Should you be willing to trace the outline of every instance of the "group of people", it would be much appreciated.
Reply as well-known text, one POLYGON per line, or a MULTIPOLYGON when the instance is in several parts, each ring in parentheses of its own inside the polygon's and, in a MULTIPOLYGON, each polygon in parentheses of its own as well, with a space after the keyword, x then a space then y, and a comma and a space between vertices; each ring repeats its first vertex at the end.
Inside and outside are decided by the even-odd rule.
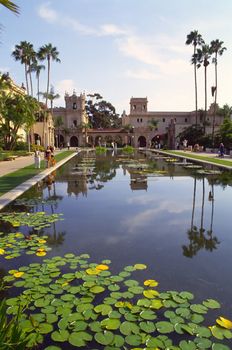
MULTIPOLYGON (((52 146, 47 146, 46 151, 45 149, 44 156, 45 164, 46 168, 48 168, 55 165, 56 161, 55 162, 54 151, 54 147, 52 146)), ((34 155, 35 168, 37 168, 39 169, 41 165, 41 153, 39 150, 35 150, 34 155)))

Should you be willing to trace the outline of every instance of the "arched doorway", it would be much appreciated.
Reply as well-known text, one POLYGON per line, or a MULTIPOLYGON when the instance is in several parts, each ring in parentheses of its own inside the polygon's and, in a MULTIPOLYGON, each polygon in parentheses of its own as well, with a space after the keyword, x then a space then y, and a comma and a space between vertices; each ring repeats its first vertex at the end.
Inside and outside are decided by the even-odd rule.
POLYGON ((78 147, 78 138, 76 136, 72 136, 70 139, 70 147, 78 147))
POLYGON ((41 139, 40 135, 35 133, 34 136, 34 141, 36 145, 41 145, 41 139))
POLYGON ((64 145, 64 136, 60 134, 61 135, 55 135, 55 146, 57 147, 61 147, 61 149, 64 145))
POLYGON ((146 147, 146 138, 144 136, 140 136, 138 139, 138 147, 146 147))

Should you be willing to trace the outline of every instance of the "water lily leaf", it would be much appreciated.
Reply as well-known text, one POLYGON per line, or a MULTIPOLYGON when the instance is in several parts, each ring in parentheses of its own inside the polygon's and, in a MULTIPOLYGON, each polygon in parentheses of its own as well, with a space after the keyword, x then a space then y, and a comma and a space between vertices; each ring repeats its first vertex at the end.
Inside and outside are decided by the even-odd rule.
POLYGON ((145 280, 144 283, 145 286, 154 287, 158 286, 158 282, 156 280, 148 279, 150 280, 145 280))
POLYGON ((179 344, 180 349, 183 350, 195 350, 196 348, 196 344, 195 346, 194 342, 190 341, 182 340, 179 344))
POLYGON ((208 308, 215 309, 220 308, 220 306, 219 302, 215 301, 217 300, 212 299, 208 299, 205 301, 203 301, 203 305, 207 307, 208 308))
POLYGON ((112 311, 108 313, 108 317, 111 318, 116 318, 120 319, 121 318, 121 314, 117 311, 112 311))
POLYGON ((48 314, 47 313, 46 318, 47 323, 53 323, 57 322, 58 318, 59 317, 55 314, 48 314))
POLYGON ((215 342, 212 346, 212 350, 229 350, 231 349, 227 346, 222 344, 216 343, 215 342))
POLYGON ((82 321, 76 321, 75 325, 75 329, 74 329, 76 332, 81 331, 85 331, 88 326, 88 324, 86 322, 82 321))
POLYGON ((139 328, 136 323, 125 321, 120 325, 120 332, 124 335, 129 335, 133 333, 135 334, 139 334, 140 331, 139 328))
POLYGON ((216 326, 209 327, 213 336, 216 338, 221 340, 224 339, 223 329, 215 325, 216 326))
POLYGON ((158 292, 155 290, 149 290, 151 289, 143 291, 143 295, 147 298, 152 299, 156 297, 158 294, 159 296, 159 292, 158 292))
POLYGON ((90 341, 92 340, 92 336, 86 332, 81 331, 79 332, 75 332, 71 333, 68 339, 69 343, 74 346, 81 347, 85 346, 86 345, 86 341, 90 341))
POLYGON ((49 346, 44 349, 45 350, 62 350, 60 347, 56 346, 52 346, 54 345, 50 346, 49 346))
POLYGON ((106 331, 102 332, 96 333, 94 337, 97 342, 102 345, 108 345, 112 343, 114 339, 114 334, 112 332, 108 331, 106 331))
POLYGON ((112 318, 108 318, 101 321, 101 326, 109 330, 115 330, 119 328, 121 323, 119 319, 118 318, 114 319, 112 318))
POLYGON ((161 300, 160 300, 154 299, 156 300, 152 300, 150 306, 151 309, 157 309, 157 310, 163 307, 163 304, 161 300))
POLYGON ((104 271, 109 269, 109 266, 108 266, 104 264, 99 264, 101 265, 97 265, 96 268, 97 270, 104 271))
POLYGON ((143 270, 147 268, 148 267, 144 264, 135 264, 134 267, 136 270, 143 270))
POLYGON ((53 326, 51 324, 47 323, 40 323, 39 326, 39 332, 42 334, 47 334, 53 331, 53 326))
POLYGON ((62 342, 62 343, 68 340, 69 334, 70 333, 66 330, 65 329, 61 329, 61 330, 53 332, 51 335, 52 340, 60 342, 62 342))
POLYGON ((124 282, 125 285, 129 287, 138 286, 139 285, 138 281, 134 280, 128 280, 124 282))
POLYGON ((143 311, 140 313, 140 317, 146 320, 152 320, 156 319, 157 315, 156 317, 155 311, 154 313, 152 310, 147 310, 143 311))
POLYGON ((112 307, 110 305, 104 304, 100 304, 98 305, 94 308, 94 310, 95 312, 100 313, 103 315, 107 315, 112 311, 112 307))
POLYGON ((120 290, 120 287, 116 284, 112 284, 108 286, 108 289, 111 291, 116 291, 120 290))
POLYGON ((204 305, 198 304, 192 304, 190 307, 191 310, 196 313, 203 314, 207 313, 207 309, 204 305))
POLYGON ((156 327, 158 331, 159 332, 165 334, 173 332, 174 330, 173 324, 169 322, 165 321, 161 321, 156 323, 156 327))
POLYGON ((149 321, 145 322, 140 322, 139 325, 142 331, 144 331, 146 333, 153 333, 155 330, 156 329, 154 323, 149 321))
POLYGON ((136 334, 134 335, 130 335, 126 336, 125 340, 127 344, 134 346, 137 346, 141 344, 142 339, 140 335, 136 334))
POLYGON ((112 344, 121 349, 124 344, 124 338, 121 336, 116 334, 114 337, 112 344))
POLYGON ((143 293, 143 289, 144 291, 143 287, 139 286, 132 286, 134 287, 130 287, 129 286, 128 291, 134 294, 139 294, 143 293))
POLYGON ((137 301, 137 305, 140 306, 149 307, 151 305, 151 301, 147 299, 140 299, 137 301))
POLYGON ((216 318, 216 322, 222 327, 228 329, 232 329, 232 321, 229 320, 225 318, 221 317, 220 316, 217 320, 216 318))
POLYGON ((106 289, 104 287, 100 286, 94 286, 90 288, 90 291, 95 294, 101 293, 106 289))
POLYGON ((194 342, 195 342, 198 348, 203 349, 207 349, 211 348, 212 343, 209 339, 203 338, 195 338, 194 342))

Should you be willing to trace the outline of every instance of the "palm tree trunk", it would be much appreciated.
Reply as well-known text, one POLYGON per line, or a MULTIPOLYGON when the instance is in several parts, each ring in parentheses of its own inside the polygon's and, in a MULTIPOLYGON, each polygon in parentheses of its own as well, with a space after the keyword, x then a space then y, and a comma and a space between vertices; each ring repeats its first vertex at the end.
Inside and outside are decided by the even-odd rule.
POLYGON ((33 86, 32 82, 31 67, 29 63, 29 76, 30 80, 31 94, 32 98, 33 96, 33 86))
POLYGON ((216 111, 217 94, 217 52, 215 55, 215 91, 214 108, 213 120, 212 131, 212 145, 214 149, 214 139, 215 127, 216 111))
POLYGON ((205 126, 206 121, 207 111, 207 66, 205 66, 205 106, 204 121, 204 135, 206 130, 206 124, 205 126))
POLYGON ((37 81, 37 97, 38 103, 40 100, 40 98, 39 95, 40 97, 39 92, 40 88, 39 83, 39 76, 38 74, 37 81))
POLYGON ((27 65, 25 62, 25 74, 26 86, 27 94, 29 94, 29 87, 28 82, 27 69, 27 65))
MULTIPOLYGON (((197 73, 196 62, 194 65, 194 73, 195 89, 195 121, 197 127, 198 121, 198 105, 197 90, 197 73)), ((194 56, 196 53, 196 46, 194 46, 194 56)))
POLYGON ((50 59, 48 56, 48 68, 47 83, 47 90, 46 101, 45 104, 46 102, 46 106, 47 108, 48 98, 49 89, 50 79, 50 59))
POLYGON ((191 226, 191 231, 193 230, 194 216, 195 212, 195 208, 196 194, 196 175, 194 178, 194 187, 193 202, 192 211, 191 226))
POLYGON ((213 224, 214 210, 214 184, 212 184, 212 198, 211 205, 212 203, 211 211, 211 215, 210 230, 211 235, 212 233, 213 224))
POLYGON ((203 190, 202 199, 202 203, 201 218, 201 225, 200 232, 203 233, 203 227, 204 223, 203 225, 204 217, 204 210, 205 194, 205 178, 201 179, 203 180, 203 190))

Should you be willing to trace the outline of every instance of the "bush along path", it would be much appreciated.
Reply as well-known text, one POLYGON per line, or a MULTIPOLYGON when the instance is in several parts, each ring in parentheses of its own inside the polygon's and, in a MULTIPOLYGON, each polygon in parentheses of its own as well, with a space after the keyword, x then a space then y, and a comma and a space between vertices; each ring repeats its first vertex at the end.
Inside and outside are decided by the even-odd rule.
POLYGON ((12 233, 5 235, 1 232, 0 241, 0 264, 6 259, 15 259, 17 268, 9 270, 0 281, 1 289, 13 290, 12 296, 0 301, 0 349, 14 349, 35 348, 38 344, 38 349, 49 350, 60 350, 66 347, 70 349, 137 350, 157 350, 161 349, 172 350, 195 350, 199 349, 230 350, 229 344, 232 337, 232 321, 221 315, 219 302, 210 298, 199 303, 194 303, 194 295, 187 291, 158 291, 158 281, 152 278, 145 280, 141 283, 132 276, 135 271, 143 273, 147 266, 139 262, 126 267, 114 275, 110 268, 111 260, 92 262, 88 254, 76 255, 72 253, 68 253, 63 256, 44 258, 49 252, 47 236, 39 237, 35 234, 28 239, 20 231, 20 227, 26 226, 35 227, 38 233, 46 226, 61 218, 59 214, 50 217, 44 213, 32 213, 27 216, 19 214, 16 219, 12 214, 2 213, 1 220, 12 224, 12 233), (32 253, 37 256, 38 261, 25 266, 17 266, 17 257, 32 253), (207 319, 208 313, 215 315, 215 322, 208 324, 207 319))

